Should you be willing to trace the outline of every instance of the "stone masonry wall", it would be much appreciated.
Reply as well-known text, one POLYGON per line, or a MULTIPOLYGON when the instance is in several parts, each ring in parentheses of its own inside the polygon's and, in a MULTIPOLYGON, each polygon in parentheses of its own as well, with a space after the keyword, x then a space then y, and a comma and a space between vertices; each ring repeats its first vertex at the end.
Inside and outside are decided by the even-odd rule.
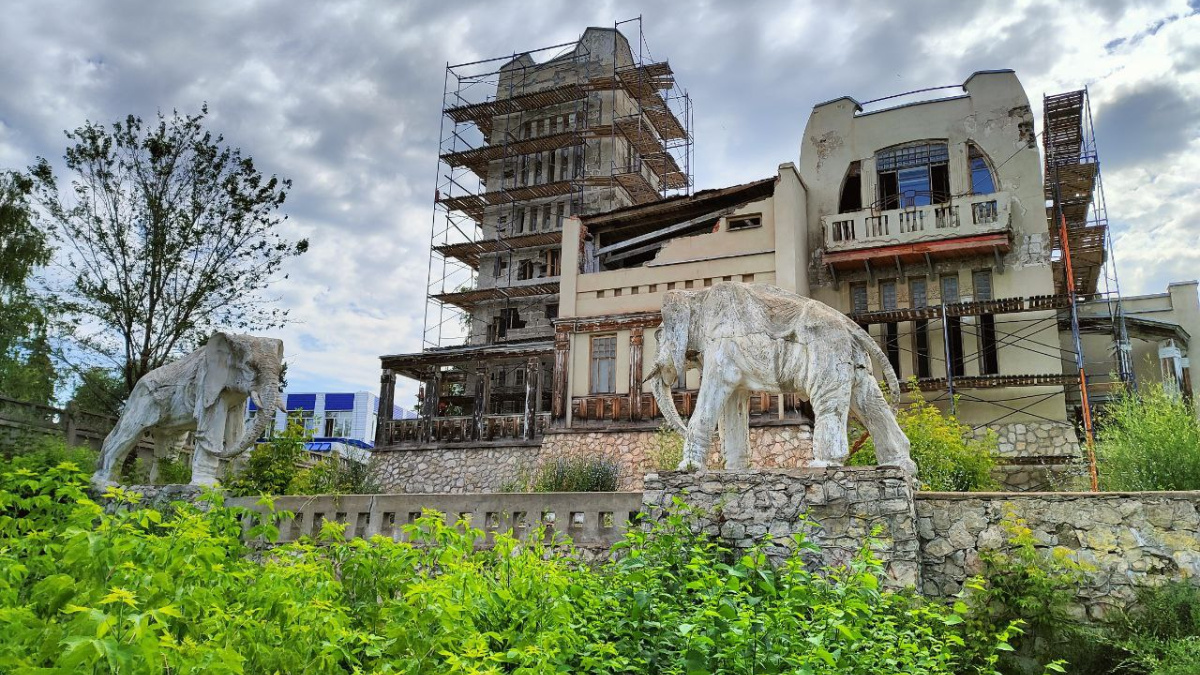
POLYGON ((1095 569, 1078 593, 1090 617, 1098 618, 1113 606, 1121 606, 1134 599, 1134 587, 1180 577, 1200 579, 1200 492, 1161 492, 1157 493, 1043 493, 1033 494, 975 493, 917 493, 916 498, 917 530, 921 544, 922 590, 926 595, 947 596, 959 592, 965 579, 981 571, 979 550, 1001 547, 1008 537, 1001 523, 1006 516, 1022 517, 1044 550, 1061 547, 1073 553, 1078 560, 1095 569))
POLYGON ((647 475, 642 509, 652 517, 660 517, 676 497, 698 510, 697 527, 720 536, 736 549, 747 549, 765 537, 771 541, 765 552, 777 560, 786 556, 793 546, 792 535, 803 533, 822 548, 818 565, 842 565, 851 560, 877 526, 876 553, 886 562, 887 582, 892 587, 919 586, 920 564, 913 498, 913 482, 898 468, 852 467, 840 469, 806 469, 705 473, 669 472, 647 475))
MULTIPOLYGON (((652 431, 591 431, 547 433, 540 442, 479 447, 448 447, 376 450, 373 454, 372 469, 384 493, 453 493, 498 491, 505 485, 534 470, 540 462, 558 458, 602 455, 616 458, 621 466, 619 489, 623 491, 641 491, 645 474, 673 467, 679 458, 668 450, 669 438, 652 431)), ((751 466, 757 468, 793 468, 805 466, 812 457, 812 435, 809 425, 752 426, 750 432, 751 466)), ((719 440, 715 440, 708 466, 715 468, 723 466, 719 451, 719 440)))
MULTIPOLYGON (((1065 422, 1025 422, 991 426, 998 436, 997 464, 992 476, 1007 490, 1015 492, 1063 490, 1084 487, 1078 480, 1082 472, 1078 460, 1081 454, 1079 441, 1073 425, 1065 422)), ((982 437, 989 429, 976 429, 975 437, 982 437)))

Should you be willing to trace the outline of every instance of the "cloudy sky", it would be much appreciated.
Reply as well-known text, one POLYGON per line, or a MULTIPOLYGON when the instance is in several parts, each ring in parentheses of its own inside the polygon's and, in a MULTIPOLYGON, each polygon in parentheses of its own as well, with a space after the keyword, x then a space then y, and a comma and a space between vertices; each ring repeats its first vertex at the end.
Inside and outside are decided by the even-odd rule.
POLYGON ((1194 217, 1200 194, 1200 1, 1126 2, 920 1, 744 2, 401 2, 66 0, 9 0, 0 23, 0 168, 23 168, 40 155, 58 162, 67 143, 62 133, 87 121, 111 122, 131 113, 149 118, 158 110, 192 112, 209 103, 209 127, 255 158, 260 169, 295 181, 285 208, 289 235, 309 238, 312 247, 272 289, 295 320, 278 334, 288 345, 290 390, 376 390, 379 354, 419 351, 444 66, 574 40, 585 28, 643 15, 646 40, 656 60, 667 59, 695 101, 697 189, 716 187, 770 175, 780 162, 797 160, 803 125, 813 104, 848 93, 861 101, 919 88, 960 83, 974 70, 1013 68, 1024 82, 1040 124, 1041 95, 1088 86, 1091 92, 1120 278, 1125 294, 1162 292, 1169 281, 1200 277, 1200 225, 1194 217))

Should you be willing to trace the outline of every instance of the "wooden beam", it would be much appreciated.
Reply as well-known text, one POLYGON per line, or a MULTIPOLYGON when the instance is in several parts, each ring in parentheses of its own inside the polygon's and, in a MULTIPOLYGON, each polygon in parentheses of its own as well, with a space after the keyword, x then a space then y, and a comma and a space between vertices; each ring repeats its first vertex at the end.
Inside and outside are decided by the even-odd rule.
POLYGON ((735 211, 737 207, 729 207, 702 215, 698 217, 626 240, 602 247, 597 252, 597 256, 667 237, 700 226, 714 219, 718 219, 735 211))

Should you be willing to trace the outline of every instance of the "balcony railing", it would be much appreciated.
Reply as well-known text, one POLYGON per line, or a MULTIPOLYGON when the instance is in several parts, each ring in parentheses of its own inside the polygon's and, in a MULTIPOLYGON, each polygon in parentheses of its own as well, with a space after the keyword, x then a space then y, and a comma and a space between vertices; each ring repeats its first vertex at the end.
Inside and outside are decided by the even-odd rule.
POLYGON ((825 216, 822 220, 827 251, 834 252, 971 236, 1005 231, 1009 228, 1011 215, 1010 196, 1005 191, 989 194, 957 198, 948 203, 900 208, 881 211, 873 209, 825 216))
MULTIPOLYGON (((438 417, 433 419, 414 419, 392 420, 385 423, 384 445, 412 445, 435 442, 442 443, 469 443, 481 441, 518 440, 526 438, 524 414, 484 415, 482 429, 477 430, 475 418, 471 416, 438 417)), ((550 424, 550 412, 534 414, 533 437, 540 437, 550 424)))
MULTIPOLYGON (((599 394, 572 398, 572 425, 598 423, 650 421, 663 418, 658 403, 652 394, 641 393, 638 414, 635 419, 632 397, 626 394, 599 394)), ((757 392, 750 396, 750 413, 752 417, 779 417, 779 395, 757 392)), ((694 412, 698 390, 673 391, 673 398, 680 415, 686 418, 694 412)), ((807 404, 796 394, 788 394, 783 396, 784 417, 804 416, 807 404)))

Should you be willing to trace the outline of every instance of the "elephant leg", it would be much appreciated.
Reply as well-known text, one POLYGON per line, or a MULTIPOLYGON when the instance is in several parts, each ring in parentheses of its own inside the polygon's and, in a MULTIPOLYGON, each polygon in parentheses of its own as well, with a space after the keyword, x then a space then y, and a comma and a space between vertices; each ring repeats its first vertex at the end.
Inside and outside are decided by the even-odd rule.
POLYGON ((730 395, 722 409, 720 426, 726 465, 726 470, 735 471, 747 469, 749 449, 749 408, 750 396, 749 392, 738 390, 730 395))
POLYGON ((222 401, 218 401, 216 404, 205 410, 198 422, 195 434, 195 445, 192 463, 192 485, 211 485, 217 482, 219 463, 216 453, 222 450, 225 438, 228 409, 222 401))
POLYGON ((715 377, 705 377, 697 397, 695 410, 689 422, 682 459, 677 470, 685 471, 705 469, 707 455, 711 447, 712 437, 715 432, 718 416, 730 393, 729 389, 715 377))
POLYGON ((826 373, 832 377, 820 383, 810 391, 815 417, 813 440, 814 460, 809 463, 809 467, 820 468, 842 465, 849 453, 846 425, 851 401, 851 380, 849 370, 852 366, 848 363, 840 363, 835 366, 833 373, 826 373))
POLYGON ((142 435, 149 426, 137 420, 139 416, 127 414, 120 419, 115 427, 106 437, 103 443, 97 467, 92 479, 93 485, 102 486, 112 481, 114 472, 119 469, 128 455, 138 443, 142 435))
POLYGON ((910 444, 909 440, 897 423, 892 409, 886 400, 877 382, 870 371, 861 368, 855 379, 852 400, 852 412, 865 426, 874 440, 876 459, 879 465, 898 466, 912 475, 916 475, 916 466, 910 456, 910 444))

